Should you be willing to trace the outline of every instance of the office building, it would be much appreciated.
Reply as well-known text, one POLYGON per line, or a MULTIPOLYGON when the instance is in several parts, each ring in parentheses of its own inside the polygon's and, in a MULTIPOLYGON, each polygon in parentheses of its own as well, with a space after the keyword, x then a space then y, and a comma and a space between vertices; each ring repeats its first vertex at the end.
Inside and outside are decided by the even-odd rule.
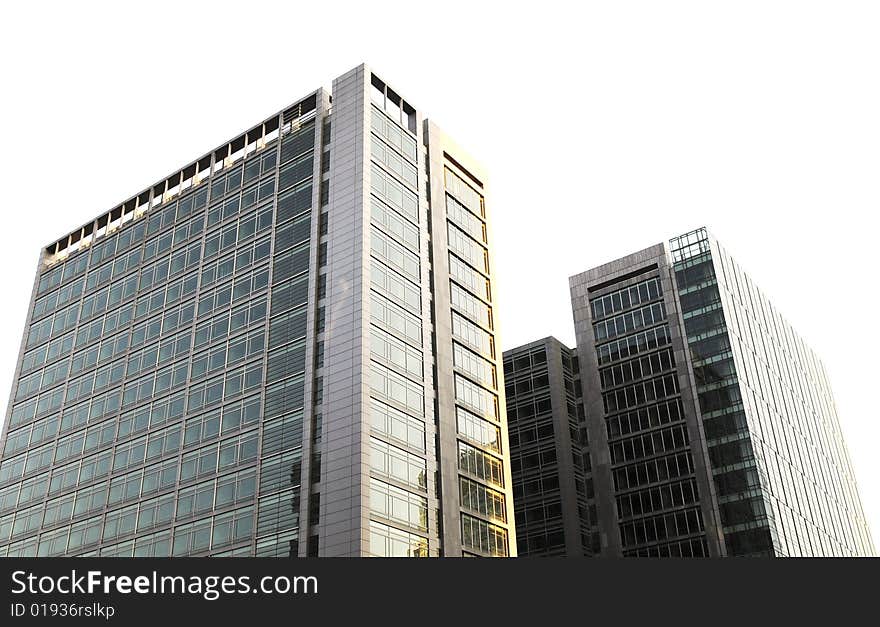
POLYGON ((384 80, 363 64, 258 124, 46 247, 41 253, 3 433, 0 467, 0 555, 510 556, 516 555, 498 334, 485 172, 465 152, 384 80))
POLYGON ((587 444, 577 353, 551 336, 504 352, 503 357, 518 551, 519 556, 556 556, 579 557, 592 555, 600 549, 589 455, 587 444))
POLYGON ((874 554, 828 380, 823 364, 719 243, 702 228, 572 277, 570 285, 600 535, 600 555, 647 556, 854 556, 874 554))

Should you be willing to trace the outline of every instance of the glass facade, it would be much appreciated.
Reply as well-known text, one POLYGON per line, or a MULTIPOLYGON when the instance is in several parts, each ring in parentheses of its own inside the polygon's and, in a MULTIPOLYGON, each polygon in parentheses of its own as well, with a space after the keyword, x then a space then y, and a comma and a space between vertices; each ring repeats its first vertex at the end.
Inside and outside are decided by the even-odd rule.
POLYGON ((499 402, 485 197, 453 172, 436 171, 433 182, 451 189, 436 210, 449 217, 442 234, 457 233, 454 243, 441 245, 449 266, 432 267, 429 260, 440 255, 429 217, 428 123, 389 86, 362 65, 335 80, 333 98, 322 88, 43 250, 5 426, 0 461, 0 555, 246 555, 269 556, 368 555, 405 556, 458 555, 464 528, 476 555, 510 555, 509 464, 502 451, 503 408, 499 402), (470 473, 459 475, 457 446, 442 460, 437 446, 441 424, 462 424, 470 473), (456 409, 439 405, 434 365, 442 360, 454 374, 456 409), (457 519, 455 525, 441 526, 441 510, 457 519), (455 494, 454 505, 441 503, 440 494, 455 494), (445 285, 443 302, 433 293, 439 283, 445 285), (444 305, 453 286, 456 305, 444 305))
POLYGON ((685 420, 678 369, 671 345, 667 307, 659 275, 648 274, 623 286, 607 288, 589 300, 596 353, 602 365, 598 370, 613 491, 622 555, 627 556, 707 556, 708 551, 688 431, 685 420))
POLYGON ((599 495, 598 514, 603 534, 602 555, 647 556, 869 556, 873 550, 825 371, 818 359, 706 229, 700 229, 571 278, 572 298, 591 451, 602 462, 593 468, 599 495))
POLYGON ((598 525, 593 496, 594 490, 584 419, 577 354, 552 337, 504 352, 507 411, 519 556, 586 556, 598 551, 598 525))
POLYGON ((299 104, 296 119, 273 118, 80 231, 78 241, 54 245, 43 256, 6 431, 0 473, 0 554, 12 556, 87 555, 128 555, 297 554, 300 438, 296 434, 302 415, 305 328, 301 321, 307 305, 315 134, 315 97, 299 104))
POLYGON ((873 549, 844 442, 841 433, 828 380, 822 364, 727 252, 702 229, 672 239, 670 248, 687 339, 728 555, 849 556, 872 554, 873 549))
POLYGON ((442 173, 445 193, 443 199, 446 221, 447 247, 444 256, 448 262, 450 303, 449 322, 453 322, 452 333, 448 341, 452 354, 454 400, 456 416, 461 538, 462 551, 471 555, 506 556, 513 554, 508 530, 513 518, 507 512, 512 508, 509 479, 497 470, 509 459, 502 437, 506 424, 500 393, 496 354, 493 294, 484 196, 456 163, 445 163, 442 173))
POLYGON ((372 423, 369 437, 371 450, 370 515, 370 554, 385 557, 400 556, 429 557, 431 548, 438 555, 437 539, 430 540, 428 514, 428 462, 433 460, 425 433, 434 429, 431 411, 426 411, 426 398, 422 256, 423 245, 421 235, 424 228, 419 203, 418 156, 415 116, 410 127, 408 115, 403 117, 404 102, 378 78, 373 77, 371 84, 372 103, 369 112, 370 144, 370 312, 370 397, 375 419, 372 423), (387 422, 397 419, 398 427, 387 422))

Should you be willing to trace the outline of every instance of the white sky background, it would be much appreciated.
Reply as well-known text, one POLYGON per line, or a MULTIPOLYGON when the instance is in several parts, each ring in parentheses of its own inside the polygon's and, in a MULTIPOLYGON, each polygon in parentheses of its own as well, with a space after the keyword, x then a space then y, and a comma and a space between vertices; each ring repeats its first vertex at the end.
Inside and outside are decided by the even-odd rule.
POLYGON ((3 244, 0 248, 5 304, 0 315, 0 394, 8 395, 40 249, 290 103, 364 60, 486 165, 490 173, 502 335, 505 349, 551 334, 573 344, 568 276, 702 225, 708 226, 824 361, 830 375, 875 543, 880 545, 880 470, 876 356, 880 350, 876 215, 880 201, 880 5, 872 2, 539 2, 327 3, 268 3, 250 0, 237 3, 151 2, 134 9, 128 3, 46 2, 5 3, 0 14, 0 101, 3 244))

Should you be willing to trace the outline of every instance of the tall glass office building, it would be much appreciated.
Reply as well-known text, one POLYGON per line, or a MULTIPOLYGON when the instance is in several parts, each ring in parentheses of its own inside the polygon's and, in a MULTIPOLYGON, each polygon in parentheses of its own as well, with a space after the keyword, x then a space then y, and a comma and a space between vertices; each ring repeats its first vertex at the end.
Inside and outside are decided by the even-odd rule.
POLYGON ((601 554, 633 556, 856 556, 874 553, 825 370, 821 362, 717 241, 702 228, 575 276, 569 279, 601 533, 601 554))
POLYGON ((480 166, 367 66, 361 66, 333 80, 332 92, 319 89, 42 250, 3 433, 0 467, 0 556, 99 555, 103 556, 230 555, 287 556, 503 556, 516 555, 498 334, 485 176, 480 166))

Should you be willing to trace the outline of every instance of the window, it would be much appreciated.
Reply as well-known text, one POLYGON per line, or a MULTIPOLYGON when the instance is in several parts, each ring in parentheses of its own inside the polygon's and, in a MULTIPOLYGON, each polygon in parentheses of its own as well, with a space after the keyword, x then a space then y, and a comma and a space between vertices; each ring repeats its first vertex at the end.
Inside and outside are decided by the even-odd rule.
POLYGON ((469 473, 497 486, 503 487, 504 483, 503 476, 503 468, 501 460, 483 451, 463 442, 458 442, 458 448, 459 458, 458 465, 459 469, 465 472, 469 473))
POLYGON ((609 339, 666 321, 666 310, 663 302, 657 302, 615 317, 606 319, 593 325, 596 342, 609 339))
POLYGON ((609 316, 617 312, 632 308, 642 303, 661 298, 662 290, 659 277, 654 277, 629 287, 623 288, 601 297, 590 300, 592 319, 597 320, 609 316))
POLYGON ((425 451, 425 425, 423 421, 419 420, 376 400, 372 400, 370 406, 372 428, 377 432, 413 447, 421 451, 425 451))
POLYGON ((421 283, 420 262, 418 255, 399 244, 374 227, 371 231, 371 251, 373 255, 415 283, 421 283))
POLYGON ((421 530, 427 530, 427 499, 376 479, 371 479, 370 486, 371 496, 370 500, 371 511, 385 518, 399 522, 421 530))
POLYGON ((484 244, 488 244, 486 228, 485 224, 482 219, 473 213, 464 205, 448 194, 446 196, 446 207, 448 219, 474 239, 484 244))
POLYGON ((463 231, 449 222, 447 226, 448 245, 451 250, 462 259, 475 268, 480 271, 488 274, 489 270, 488 255, 488 251, 480 244, 469 236, 463 231))
POLYGON ((374 197, 371 197, 371 216, 373 224, 378 226, 391 235, 398 241, 414 252, 418 252, 420 247, 420 238, 418 228, 412 225, 412 223, 405 219, 397 212, 391 209, 374 197))
MULTIPOLYGON (((390 145, 398 150, 408 159, 414 163, 417 163, 417 145, 415 139, 408 134, 404 132, 385 115, 373 108, 371 119, 371 127, 373 131, 390 145)), ((374 87, 374 97, 381 102, 374 100, 380 109, 384 109, 384 94, 377 94, 374 87)))
POLYGON ((373 556, 384 557, 428 557, 428 543, 425 538, 375 521, 370 521, 370 551, 373 556))
POLYGON ((426 461, 422 458, 377 439, 370 437, 371 449, 371 466, 374 471, 416 488, 427 490, 427 476, 426 461))
POLYGON ((374 292, 370 294, 371 312, 371 319, 374 324, 378 323, 387 330, 394 333, 416 346, 422 346, 422 329, 420 319, 407 311, 391 300, 378 293, 374 292))
POLYGON ((504 494, 486 487, 481 484, 466 478, 459 477, 461 506, 476 511, 485 516, 502 522, 506 522, 506 514, 505 499, 504 494))
POLYGON ((486 416, 497 420, 499 415, 498 412, 498 400, 496 395, 456 373, 454 376, 455 386, 455 396, 456 400, 481 413, 486 416))
POLYGON ((453 311, 452 314, 452 332, 455 339, 460 340, 472 349, 477 351, 494 359, 495 355, 494 346, 494 339, 491 333, 484 330, 475 324, 453 311))
POLYGON ((410 381, 402 376, 375 362, 371 362, 371 374, 370 381, 372 390, 376 393, 411 410, 423 416, 424 410, 424 392, 423 387, 410 381))
POLYGON ((423 357, 421 352, 378 328, 372 327, 371 332, 371 354, 373 358, 399 370, 404 373, 417 379, 422 379, 423 373, 423 357))
POLYGON ((378 165, 372 164, 371 171, 371 191, 390 206, 415 223, 419 223, 419 213, 418 198, 415 192, 407 188, 381 169, 378 165))
POLYGON ((454 342, 453 345, 453 357, 454 365, 462 370, 485 386, 491 389, 497 389, 497 379, 495 365, 465 348, 454 342))
POLYGON ((499 453, 501 452, 501 444, 500 431, 497 426, 457 406, 456 411, 458 433, 478 444, 499 453))
POLYGON ((504 557, 508 556, 508 549, 507 530, 502 527, 488 523, 466 514, 461 514, 462 546, 467 548, 474 549, 493 556, 504 557))
POLYGON ((458 311, 474 321, 491 330, 493 327, 493 319, 492 308, 481 301, 454 283, 450 283, 450 298, 452 306, 458 311))
POLYGON ((206 551, 210 548, 211 544, 212 530, 212 520, 210 517, 187 525, 175 526, 172 550, 172 555, 177 556, 196 554, 206 551))
POLYGON ((383 142, 373 136, 371 139, 371 155, 374 161, 379 163, 398 176, 407 184, 411 187, 416 188, 418 183, 417 176, 417 170, 415 166, 407 160, 401 157, 396 151, 391 149, 383 142))
POLYGON ((481 218, 485 218, 485 213, 483 196, 473 189, 470 184, 466 182, 459 176, 449 168, 445 166, 444 171, 444 178, 446 190, 450 193, 470 211, 481 218))

